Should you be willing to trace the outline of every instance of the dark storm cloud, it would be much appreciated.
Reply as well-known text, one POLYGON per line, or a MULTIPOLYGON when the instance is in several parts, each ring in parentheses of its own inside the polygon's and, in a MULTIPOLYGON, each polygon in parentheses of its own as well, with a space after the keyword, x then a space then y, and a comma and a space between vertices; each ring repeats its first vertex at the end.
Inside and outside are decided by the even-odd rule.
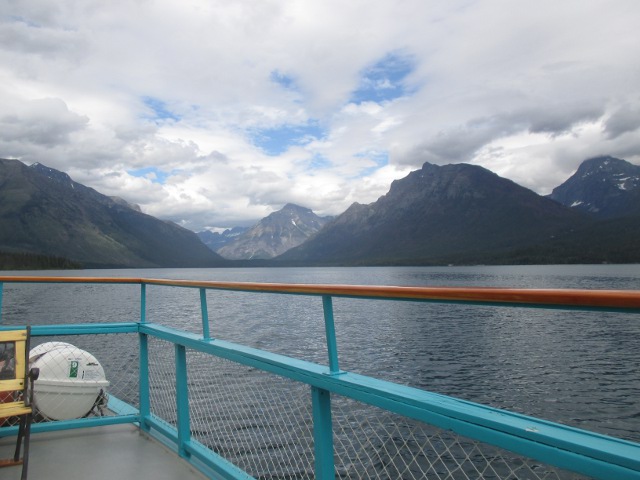
POLYGON ((474 119, 461 126, 455 127, 439 132, 418 146, 407 155, 404 162, 415 165, 425 161, 440 164, 471 161, 478 150, 490 143, 520 132, 541 133, 551 136, 558 136, 570 132, 573 128, 586 122, 592 122, 600 118, 604 113, 603 107, 575 104, 571 105, 561 104, 556 104, 525 109, 518 111, 474 119))
POLYGON ((640 107, 631 107, 625 105, 614 112, 606 121, 604 126, 604 130, 608 139, 615 139, 624 134, 634 132, 640 128, 640 107))

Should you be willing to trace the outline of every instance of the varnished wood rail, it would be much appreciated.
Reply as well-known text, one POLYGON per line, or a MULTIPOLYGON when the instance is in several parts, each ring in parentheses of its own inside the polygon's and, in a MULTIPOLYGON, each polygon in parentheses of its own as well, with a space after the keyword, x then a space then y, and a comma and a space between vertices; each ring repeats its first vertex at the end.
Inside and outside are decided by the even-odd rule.
POLYGON ((610 310, 640 311, 640 290, 598 290, 576 289, 525 289, 482 287, 441 287, 308 284, 242 282, 204 281, 123 277, 0 276, 0 282, 11 283, 84 283, 119 284, 138 284, 252 292, 312 295, 340 297, 422 301, 431 302, 521 306, 548 308, 603 309, 610 310))

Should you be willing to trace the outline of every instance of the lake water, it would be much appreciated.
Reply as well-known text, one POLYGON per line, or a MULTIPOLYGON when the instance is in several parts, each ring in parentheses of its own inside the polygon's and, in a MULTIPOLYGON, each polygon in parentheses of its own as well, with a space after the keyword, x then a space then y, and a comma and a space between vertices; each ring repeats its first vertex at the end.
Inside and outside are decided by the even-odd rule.
MULTIPOLYGON (((498 307, 485 307, 334 298, 334 309, 341 368, 445 394, 640 442, 640 315, 498 307)), ((47 275, 107 276, 289 283, 311 283, 542 288, 640 289, 640 265, 575 266, 381 267, 343 268, 201 269, 101 270, 43 273, 47 275)), ((207 295, 212 336, 311 361, 327 364, 321 298, 209 291, 207 295)), ((137 321, 139 314, 139 290, 136 286, 110 285, 6 285, 4 289, 3 323, 40 323, 137 321)), ((147 292, 148 320, 200 332, 200 309, 197 289, 149 287, 147 292)), ((14 272, 19 275, 35 272, 14 272)))

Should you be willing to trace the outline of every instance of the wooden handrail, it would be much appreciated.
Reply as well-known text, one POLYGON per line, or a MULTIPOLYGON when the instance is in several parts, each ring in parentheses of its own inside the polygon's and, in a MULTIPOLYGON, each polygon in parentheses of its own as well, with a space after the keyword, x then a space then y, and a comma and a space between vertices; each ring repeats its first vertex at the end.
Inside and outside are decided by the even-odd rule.
POLYGON ((552 308, 557 307, 631 310, 640 312, 640 290, 597 290, 575 289, 525 289, 482 287, 435 287, 356 285, 310 284, 204 281, 119 277, 58 277, 36 276, 0 276, 0 282, 21 283, 94 283, 117 284, 140 284, 238 291, 289 294, 320 295, 344 297, 428 301, 436 302, 545 307, 552 308))

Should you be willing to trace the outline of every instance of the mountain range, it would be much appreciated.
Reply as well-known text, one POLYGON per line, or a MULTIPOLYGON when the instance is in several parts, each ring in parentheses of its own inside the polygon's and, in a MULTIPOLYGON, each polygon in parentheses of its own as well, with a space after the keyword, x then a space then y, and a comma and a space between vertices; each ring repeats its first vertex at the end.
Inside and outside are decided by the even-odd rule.
POLYGON ((393 183, 388 193, 370 205, 354 204, 308 241, 278 257, 279 261, 294 264, 382 265, 393 264, 528 263, 565 263, 640 262, 639 181, 640 167, 612 157, 599 157, 585 161, 576 174, 556 189, 550 198, 546 198, 478 166, 463 164, 438 166, 425 163, 422 168, 393 183), (612 188, 581 188, 582 183, 595 180, 612 188), (620 200, 614 189, 624 192, 624 199, 620 200), (590 209, 577 208, 581 205, 590 205, 590 209))
POLYGON ((269 215, 260 221, 253 227, 243 232, 232 241, 221 247, 216 251, 225 258, 236 260, 265 259, 273 258, 303 243, 320 230, 329 221, 331 217, 320 217, 307 208, 289 203, 280 210, 269 215))
POLYGON ((68 258, 85 266, 115 267, 251 265, 260 258, 260 265, 404 265, 503 263, 632 263, 640 261, 640 167, 620 159, 606 156, 586 160, 571 177, 545 198, 482 167, 467 164, 435 165, 427 163, 404 178, 393 182, 388 193, 369 205, 354 204, 336 218, 321 218, 306 208, 291 204, 263 219, 251 228, 238 227, 221 233, 203 232, 196 234, 177 225, 146 215, 136 206, 116 197, 108 197, 71 180, 66 174, 37 163, 29 167, 16 160, 0 160, 0 252, 18 252, 68 258))
POLYGON ((284 254, 280 259, 314 263, 330 258, 337 263, 363 264, 428 263, 441 260, 449 262, 456 258, 465 258, 502 252, 516 245, 525 247, 545 241, 553 235, 587 223, 583 216, 552 200, 540 196, 481 167, 465 164, 438 166, 425 163, 421 169, 410 173, 407 177, 393 182, 388 193, 372 204, 366 205, 354 204, 321 232, 303 245, 284 254))
POLYGON ((234 227, 223 230, 222 232, 205 230, 197 233, 198 236, 203 243, 213 251, 215 252, 224 246, 232 242, 250 228, 246 227, 234 227))
POLYGON ((196 234, 173 223, 160 220, 140 212, 139 207, 132 205, 121 199, 105 196, 90 188, 73 181, 68 175, 38 163, 28 166, 17 160, 0 159, 0 252, 22 252, 62 257, 81 263, 86 267, 179 267, 218 266, 225 263, 224 259, 210 250, 200 241, 196 234))

